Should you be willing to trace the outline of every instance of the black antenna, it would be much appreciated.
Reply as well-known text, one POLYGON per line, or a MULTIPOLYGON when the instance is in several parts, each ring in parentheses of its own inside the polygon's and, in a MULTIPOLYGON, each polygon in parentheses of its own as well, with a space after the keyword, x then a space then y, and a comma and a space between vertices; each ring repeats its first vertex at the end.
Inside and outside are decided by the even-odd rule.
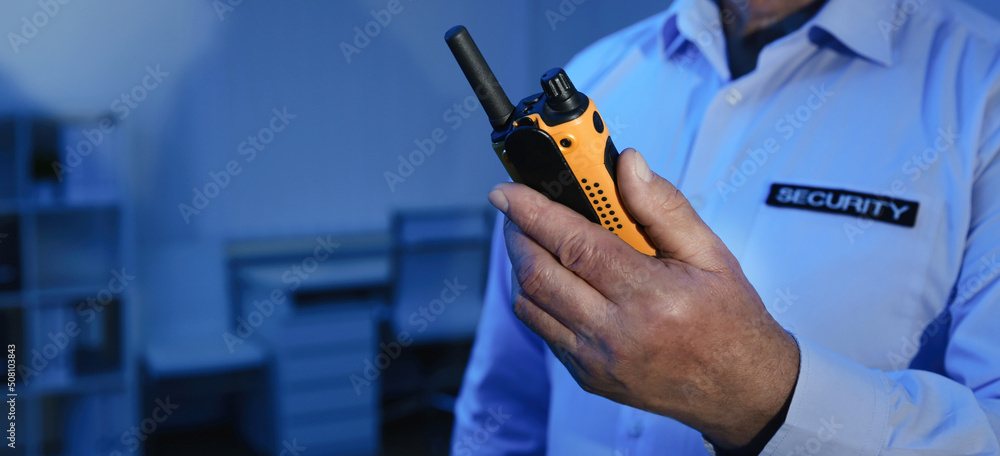
POLYGON ((494 130, 502 130, 510 119, 515 108, 494 75, 468 31, 464 26, 459 25, 452 28, 445 35, 445 39, 463 72, 468 80, 487 114, 494 130))

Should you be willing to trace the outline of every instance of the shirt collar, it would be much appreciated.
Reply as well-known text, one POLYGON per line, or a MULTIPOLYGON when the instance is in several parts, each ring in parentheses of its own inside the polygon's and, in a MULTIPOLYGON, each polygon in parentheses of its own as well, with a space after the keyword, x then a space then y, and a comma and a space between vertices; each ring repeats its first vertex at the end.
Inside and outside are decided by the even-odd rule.
MULTIPOLYGON (((854 53, 886 66, 893 65, 893 52, 898 4, 896 0, 828 0, 822 9, 803 28, 823 30, 854 53)), ((664 53, 669 57, 680 50, 685 40, 698 45, 704 54, 711 54, 714 47, 725 52, 719 13, 714 0, 675 0, 664 17, 662 37, 664 53)))
MULTIPOLYGON (((698 1, 686 0, 676 0, 672 2, 665 15, 665 22, 663 26, 663 38, 664 50, 668 57, 679 50, 684 41, 696 42, 696 38, 692 32, 690 24, 701 22, 710 23, 709 17, 701 18, 696 17, 703 8, 698 8, 698 1), (681 17, 685 18, 683 32, 680 19, 681 17)), ((714 18, 718 19, 718 13, 716 12, 714 18)))
POLYGON ((684 44, 688 42, 697 47, 700 52, 719 73, 728 79, 729 71, 726 55, 725 38, 720 18, 720 13, 715 0, 675 0, 667 11, 663 32, 664 47, 667 57, 671 57, 685 48, 684 44))
POLYGON ((895 37, 895 19, 897 6, 895 0, 828 0, 826 5, 820 10, 811 22, 812 27, 819 28, 827 32, 852 51, 857 54, 886 66, 893 65, 893 48, 895 37))

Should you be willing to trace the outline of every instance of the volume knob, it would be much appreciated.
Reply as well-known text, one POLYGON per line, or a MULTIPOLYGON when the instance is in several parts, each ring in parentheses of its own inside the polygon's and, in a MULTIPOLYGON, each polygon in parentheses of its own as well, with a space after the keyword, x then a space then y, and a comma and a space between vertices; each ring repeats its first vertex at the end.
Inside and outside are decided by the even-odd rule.
POLYGON ((544 92, 550 101, 558 103, 565 101, 578 92, 564 70, 560 68, 554 68, 543 75, 541 81, 542 87, 544 92))
POLYGON ((586 102, 586 97, 581 94, 576 89, 566 73, 562 68, 554 68, 542 75, 541 84, 547 99, 546 104, 555 111, 559 112, 563 112, 575 110, 586 102))

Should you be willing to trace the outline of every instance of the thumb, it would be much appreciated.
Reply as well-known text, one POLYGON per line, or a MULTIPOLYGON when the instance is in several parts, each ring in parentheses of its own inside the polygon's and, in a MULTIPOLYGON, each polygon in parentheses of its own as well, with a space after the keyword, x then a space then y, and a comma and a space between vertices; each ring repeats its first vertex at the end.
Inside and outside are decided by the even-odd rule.
POLYGON ((619 160, 618 183, 625 206, 638 223, 644 226, 646 232, 662 256, 678 260, 704 270, 717 271, 725 269, 731 264, 732 255, 718 237, 704 222, 692 207, 686 197, 672 184, 652 171, 640 153, 630 148, 622 153, 619 160))

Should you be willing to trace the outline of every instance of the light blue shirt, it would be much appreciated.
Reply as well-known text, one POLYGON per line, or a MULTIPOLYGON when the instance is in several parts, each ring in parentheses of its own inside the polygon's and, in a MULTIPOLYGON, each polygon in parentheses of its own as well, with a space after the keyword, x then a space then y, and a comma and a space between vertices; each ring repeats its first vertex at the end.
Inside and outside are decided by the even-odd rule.
MULTIPOLYGON (((803 27, 763 48, 756 71, 731 81, 717 7, 712 0, 678 0, 669 10, 596 43, 574 59, 566 70, 577 86, 596 101, 618 146, 640 149, 654 170, 677 185, 737 258, 773 316, 798 339, 801 351, 800 371, 787 419, 764 450, 765 455, 1000 454, 1000 99, 1000 25, 958 2, 943 0, 831 0, 803 27), (913 227, 892 223, 888 211, 879 219, 855 215, 856 210, 874 211, 877 200, 826 200, 827 193, 793 192, 796 186, 841 190, 892 198, 900 205, 882 210, 915 214, 913 227), (773 184, 789 184, 780 196, 801 206, 781 207, 765 204, 773 184)), ((484 314, 458 403, 452 450, 454 455, 535 454, 570 455, 692 455, 708 453, 700 433, 671 419, 624 406, 582 391, 543 342, 514 317, 510 309, 510 268, 500 230, 496 232, 484 314)))

